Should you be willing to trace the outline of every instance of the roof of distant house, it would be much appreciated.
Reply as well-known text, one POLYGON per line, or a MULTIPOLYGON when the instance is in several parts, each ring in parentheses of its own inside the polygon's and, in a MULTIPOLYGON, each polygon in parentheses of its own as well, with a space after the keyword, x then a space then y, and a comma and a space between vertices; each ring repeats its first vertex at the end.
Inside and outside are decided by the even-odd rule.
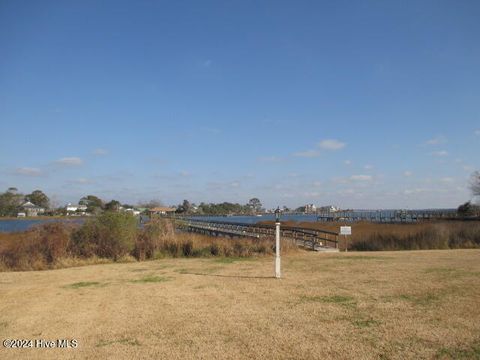
POLYGON ((24 208, 43 208, 34 204, 29 201, 28 201, 21 206, 24 208))

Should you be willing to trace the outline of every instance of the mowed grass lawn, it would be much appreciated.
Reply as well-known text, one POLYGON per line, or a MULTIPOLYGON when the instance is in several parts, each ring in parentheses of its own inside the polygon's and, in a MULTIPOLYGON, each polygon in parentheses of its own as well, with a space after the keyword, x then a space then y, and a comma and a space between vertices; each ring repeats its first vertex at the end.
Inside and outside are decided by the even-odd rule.
POLYGON ((365 359, 480 358, 480 250, 430 251, 322 254, 302 251, 282 257, 283 279, 273 279, 273 258, 241 259, 169 259, 147 262, 97 265, 49 271, 0 273, 0 339, 77 339, 80 345, 75 349, 7 349, 0 347, 0 359, 104 358, 127 359, 140 358, 171 359, 175 358, 232 359, 242 358, 297 359, 365 359))

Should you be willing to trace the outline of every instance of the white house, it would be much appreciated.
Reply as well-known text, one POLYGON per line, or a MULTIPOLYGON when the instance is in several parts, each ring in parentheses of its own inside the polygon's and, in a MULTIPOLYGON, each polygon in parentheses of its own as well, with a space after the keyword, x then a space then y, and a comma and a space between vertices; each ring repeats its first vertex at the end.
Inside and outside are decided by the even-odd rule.
POLYGON ((31 217, 38 216, 39 213, 40 214, 44 213, 45 209, 32 203, 28 201, 22 205, 22 209, 23 209, 26 216, 33 216, 31 217))
POLYGON ((69 202, 66 206, 66 209, 67 213, 77 213, 79 212, 84 215, 87 209, 87 205, 73 205, 70 203, 69 202))

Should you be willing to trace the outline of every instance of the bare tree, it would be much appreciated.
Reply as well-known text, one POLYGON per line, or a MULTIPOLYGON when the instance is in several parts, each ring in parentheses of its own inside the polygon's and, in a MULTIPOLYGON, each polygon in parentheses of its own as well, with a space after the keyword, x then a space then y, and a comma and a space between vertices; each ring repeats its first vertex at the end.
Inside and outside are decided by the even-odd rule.
POLYGON ((473 194, 473 196, 480 196, 480 171, 475 171, 471 176, 470 188, 473 194))

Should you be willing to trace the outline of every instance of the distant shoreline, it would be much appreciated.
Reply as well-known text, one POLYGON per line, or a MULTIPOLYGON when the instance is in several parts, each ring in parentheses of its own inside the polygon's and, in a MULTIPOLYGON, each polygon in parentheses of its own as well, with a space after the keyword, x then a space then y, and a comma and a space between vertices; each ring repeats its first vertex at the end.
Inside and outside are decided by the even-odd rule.
POLYGON ((26 220, 48 220, 53 219, 51 220, 58 219, 66 220, 73 219, 85 219, 90 217, 88 216, 37 216, 33 217, 0 217, 0 221, 4 221, 21 220, 25 221, 26 220))

